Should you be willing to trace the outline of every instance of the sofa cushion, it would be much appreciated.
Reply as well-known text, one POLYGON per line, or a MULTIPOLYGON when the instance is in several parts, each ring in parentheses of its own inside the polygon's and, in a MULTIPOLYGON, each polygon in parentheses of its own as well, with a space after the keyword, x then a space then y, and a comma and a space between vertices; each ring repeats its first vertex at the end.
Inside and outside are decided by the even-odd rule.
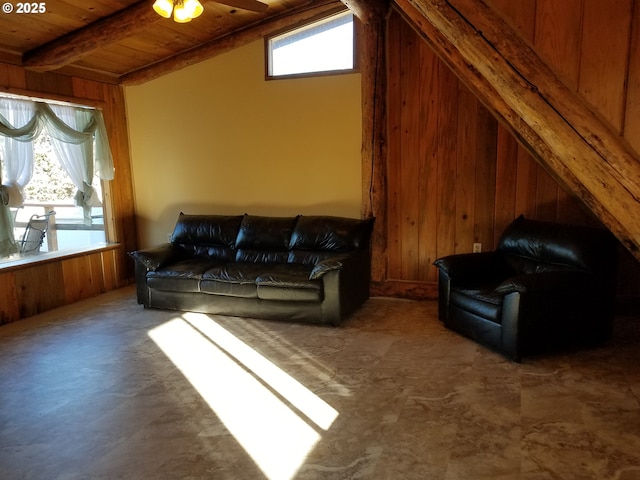
POLYGON ((281 250, 283 251, 288 249, 290 239, 297 217, 269 217, 249 215, 244 215, 240 227, 236 240, 235 246, 239 249, 268 250, 281 250))
POLYGON ((336 253, 331 251, 307 250, 292 250, 288 252, 288 257, 287 262, 295 264, 311 265, 315 265, 322 261, 336 256, 336 253))
POLYGON ((311 250, 327 250, 335 252, 341 252, 361 248, 367 248, 372 229, 374 218, 364 220, 327 216, 300 216, 291 235, 290 249, 311 250))
POLYGON ((257 290, 256 279, 264 270, 264 266, 259 264, 247 263, 231 263, 218 266, 205 272, 200 283, 200 289, 203 293, 223 295, 248 298, 257 298, 257 290))
MULTIPOLYGON (((608 259, 616 256, 616 242, 612 234, 604 229, 560 224, 526 219, 522 214, 508 226, 500 237, 497 250, 514 258, 518 256, 528 259, 531 263, 546 264, 545 271, 549 270, 551 265, 588 271, 598 275, 610 275, 612 267, 608 259)), ((529 267, 521 272, 526 273, 532 270, 539 273, 540 269, 529 267)))
POLYGON ((172 243, 180 246, 187 254, 203 258, 212 257, 227 261, 233 259, 235 255, 234 248, 237 235, 243 216, 205 215, 193 215, 180 213, 171 239, 172 243))
POLYGON ((271 264, 276 263, 286 263, 289 257, 289 252, 285 250, 261 250, 240 248, 236 253, 236 262, 257 263, 267 263, 271 264))
POLYGON ((170 265, 153 271, 149 271, 146 276, 148 286, 153 289, 167 291, 190 292, 198 292, 200 289, 200 281, 204 273, 210 269, 216 266, 217 262, 194 258, 174 262, 170 265))
POLYGON ((288 257, 288 247, 290 239, 297 217, 268 217, 244 215, 236 241, 237 252, 235 257, 237 262, 264 263, 277 263, 286 262, 288 257))
POLYGON ((262 274, 256 278, 258 293, 258 297, 265 300, 320 302, 323 298, 323 286, 321 280, 309 280, 312 267, 309 265, 281 264, 279 265, 273 265, 262 274))

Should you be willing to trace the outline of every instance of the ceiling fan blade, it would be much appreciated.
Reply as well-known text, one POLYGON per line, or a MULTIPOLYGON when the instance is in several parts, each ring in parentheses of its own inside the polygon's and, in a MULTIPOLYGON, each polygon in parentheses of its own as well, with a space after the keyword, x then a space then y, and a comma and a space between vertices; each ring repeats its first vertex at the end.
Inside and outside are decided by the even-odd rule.
POLYGON ((268 9, 268 5, 259 1, 255 0, 214 0, 218 3, 245 10, 257 12, 263 12, 268 9))

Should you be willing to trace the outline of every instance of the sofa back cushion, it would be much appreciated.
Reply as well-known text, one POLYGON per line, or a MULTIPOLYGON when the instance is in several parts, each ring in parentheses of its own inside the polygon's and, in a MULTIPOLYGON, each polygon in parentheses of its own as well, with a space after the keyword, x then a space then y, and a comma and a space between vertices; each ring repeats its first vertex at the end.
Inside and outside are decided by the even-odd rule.
POLYGON ((235 242, 243 216, 203 215, 193 215, 180 213, 171 239, 172 243, 181 247, 190 255, 203 258, 210 257, 219 258, 225 261, 233 260, 235 255, 235 242))
POLYGON ((299 216, 292 234, 289 249, 294 250, 317 251, 337 252, 336 253, 368 248, 374 219, 370 218, 365 220, 326 216, 299 216))
POLYGON ((500 238, 497 250, 504 253, 512 267, 522 273, 532 273, 553 270, 576 269, 610 277, 615 270, 617 262, 617 249, 615 240, 612 234, 605 230, 588 227, 574 226, 530 220, 520 216, 509 225, 500 238))
POLYGON ((236 261, 251 262, 285 263, 288 258, 288 248, 297 217, 270 217, 250 215, 243 215, 235 244, 237 250, 236 261))

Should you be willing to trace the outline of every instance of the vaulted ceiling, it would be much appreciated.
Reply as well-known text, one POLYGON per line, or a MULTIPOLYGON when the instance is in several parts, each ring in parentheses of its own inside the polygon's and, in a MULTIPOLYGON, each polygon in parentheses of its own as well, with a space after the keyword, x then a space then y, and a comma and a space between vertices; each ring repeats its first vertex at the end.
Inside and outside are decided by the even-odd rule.
POLYGON ((153 0, 49 0, 41 3, 6 2, 2 8, 13 7, 13 11, 0 14, 0 62, 24 66, 35 71, 51 71, 111 83, 140 83, 234 47, 241 43, 256 40, 267 34, 330 11, 346 8, 339 0, 228 0, 201 0, 205 13, 188 23, 180 24, 160 16, 152 8, 153 0), (30 9, 43 4, 44 13, 30 9))

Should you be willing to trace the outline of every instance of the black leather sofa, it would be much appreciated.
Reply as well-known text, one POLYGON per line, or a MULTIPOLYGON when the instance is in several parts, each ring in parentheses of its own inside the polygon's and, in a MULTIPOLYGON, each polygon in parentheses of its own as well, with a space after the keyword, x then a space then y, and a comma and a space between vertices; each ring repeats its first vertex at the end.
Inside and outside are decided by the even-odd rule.
POLYGON ((371 262, 369 244, 374 219, 364 220, 325 216, 272 217, 245 215, 240 216, 190 215, 181 213, 169 243, 153 248, 129 253, 134 258, 138 303, 148 307, 267 319, 274 319, 337 325, 369 298, 371 262))
POLYGON ((575 346, 596 345, 607 341, 611 337, 616 287, 617 255, 617 240, 607 231, 593 228, 572 226, 529 220, 520 216, 503 233, 494 252, 453 255, 438 259, 435 264, 439 269, 439 316, 447 327, 500 352, 517 361, 526 355, 575 346))

